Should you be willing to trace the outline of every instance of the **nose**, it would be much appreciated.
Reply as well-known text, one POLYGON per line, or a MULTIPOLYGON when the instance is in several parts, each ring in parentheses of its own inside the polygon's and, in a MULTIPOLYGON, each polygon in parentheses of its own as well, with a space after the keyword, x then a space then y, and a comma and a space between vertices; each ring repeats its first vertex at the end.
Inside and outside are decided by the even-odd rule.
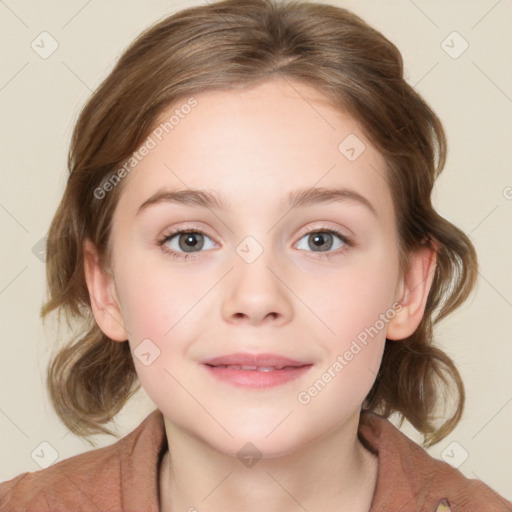
POLYGON ((222 313, 225 321, 234 324, 241 324, 258 325, 262 324, 277 325, 283 325, 291 320, 293 315, 292 293, 293 285, 286 282, 287 277, 283 278, 275 268, 275 260, 266 257, 266 251, 255 261, 249 264, 241 259, 235 263, 235 268, 228 274, 222 307, 222 313))

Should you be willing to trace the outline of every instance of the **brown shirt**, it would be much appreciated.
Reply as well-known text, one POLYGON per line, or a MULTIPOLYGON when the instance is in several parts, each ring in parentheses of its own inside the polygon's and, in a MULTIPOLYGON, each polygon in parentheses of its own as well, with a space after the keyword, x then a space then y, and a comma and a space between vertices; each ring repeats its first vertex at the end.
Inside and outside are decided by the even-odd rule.
MULTIPOLYGON (((91 511, 114 512, 159 512, 158 467, 167 447, 163 417, 159 410, 155 410, 132 432, 114 444, 71 457, 40 471, 23 473, 9 481, 0 484, 0 512, 79 512, 91 511)), ((363 413, 364 420, 360 424, 359 435, 364 444, 378 455, 379 465, 377 484, 370 512, 410 511, 433 512, 512 512, 512 504, 501 497, 480 481, 467 479, 457 470, 445 463, 429 456, 426 451, 403 434, 387 420, 371 413, 363 413)))

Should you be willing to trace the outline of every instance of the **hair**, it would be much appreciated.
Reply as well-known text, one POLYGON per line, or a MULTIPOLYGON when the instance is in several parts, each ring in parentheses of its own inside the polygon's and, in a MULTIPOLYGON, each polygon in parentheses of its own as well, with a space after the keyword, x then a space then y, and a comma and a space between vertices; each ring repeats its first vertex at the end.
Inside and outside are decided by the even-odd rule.
POLYGON ((147 29, 124 52, 109 75, 86 102, 74 127, 68 157, 69 175, 65 191, 49 229, 47 252, 48 299, 41 309, 43 318, 55 309, 64 314, 69 325, 79 326, 64 346, 51 359, 47 373, 47 385, 53 407, 64 424, 76 434, 86 438, 101 432, 114 435, 106 426, 140 387, 128 342, 114 342, 104 335, 94 320, 84 274, 84 239, 93 241, 103 266, 108 269, 111 222, 124 182, 120 183, 100 200, 93 192, 114 176, 146 138, 165 109, 203 91, 243 89, 273 78, 299 81, 323 93, 334 106, 357 120, 370 141, 384 157, 388 182, 395 206, 401 269, 405 272, 409 255, 425 245, 435 249, 437 262, 423 320, 411 337, 397 341, 386 340, 381 368, 362 407, 388 417, 396 412, 401 421, 406 418, 424 437, 424 445, 434 444, 451 432, 461 418, 464 402, 464 388, 459 373, 449 356, 433 345, 433 326, 467 299, 477 278, 477 260, 470 238, 435 211, 430 199, 434 181, 445 166, 446 140, 441 121, 423 99, 404 79, 402 57, 395 45, 353 13, 339 7, 302 1, 280 2, 273 0, 226 0, 209 5, 187 8, 163 19, 147 29), (439 424, 438 407, 446 404, 447 390, 454 398, 450 412, 439 424))

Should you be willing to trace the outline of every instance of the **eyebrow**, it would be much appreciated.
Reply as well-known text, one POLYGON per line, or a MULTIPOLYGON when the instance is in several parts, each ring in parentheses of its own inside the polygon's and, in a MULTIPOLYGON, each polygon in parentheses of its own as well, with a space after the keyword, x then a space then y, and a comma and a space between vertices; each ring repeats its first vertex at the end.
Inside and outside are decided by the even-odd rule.
MULTIPOLYGON (((334 188, 316 187, 318 188, 299 189, 289 193, 285 200, 279 205, 283 208, 287 206, 290 210, 314 205, 348 201, 358 203, 364 206, 377 216, 377 212, 375 208, 369 200, 354 190, 347 188, 334 188)), ((151 206, 164 203, 177 204, 200 207, 209 209, 226 210, 230 209, 231 204, 224 195, 210 190, 188 189, 186 190, 159 190, 146 200, 138 209, 137 214, 151 206)))

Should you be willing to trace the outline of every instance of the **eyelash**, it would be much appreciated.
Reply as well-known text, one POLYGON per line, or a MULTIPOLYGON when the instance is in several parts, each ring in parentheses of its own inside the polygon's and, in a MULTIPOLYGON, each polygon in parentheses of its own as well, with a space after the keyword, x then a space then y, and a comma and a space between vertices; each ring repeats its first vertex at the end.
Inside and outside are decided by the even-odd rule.
MULTIPOLYGON (((199 234, 209 237, 209 235, 199 228, 190 228, 184 227, 163 235, 157 242, 163 251, 171 256, 175 259, 183 259, 181 260, 193 259, 203 251, 199 251, 195 253, 181 253, 173 250, 166 246, 166 243, 177 235, 182 234, 199 234)), ((336 235, 344 244, 344 246, 333 252, 319 253, 314 253, 316 259, 327 259, 340 254, 345 251, 347 247, 351 247, 354 245, 352 239, 343 234, 335 228, 316 228, 312 230, 303 230, 300 234, 299 240, 305 236, 310 234, 325 233, 336 235)))

